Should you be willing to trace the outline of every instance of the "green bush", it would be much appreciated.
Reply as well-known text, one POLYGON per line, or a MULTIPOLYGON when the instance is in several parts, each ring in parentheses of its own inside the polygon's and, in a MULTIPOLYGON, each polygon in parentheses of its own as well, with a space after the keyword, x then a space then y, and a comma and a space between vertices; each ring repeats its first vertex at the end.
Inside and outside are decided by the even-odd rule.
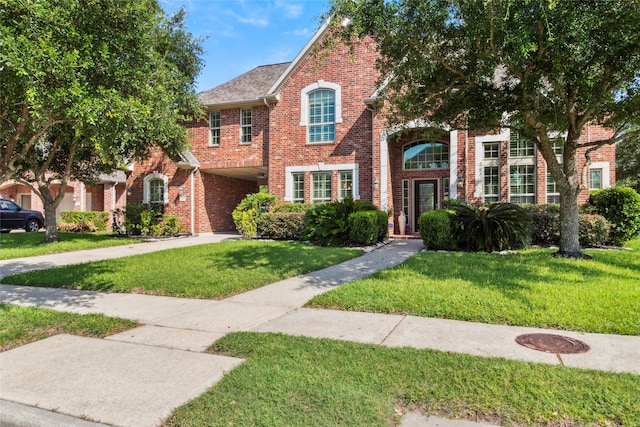
POLYGON ((537 210, 531 209, 530 217, 532 221, 531 226, 531 240, 533 244, 545 246, 552 245, 556 245, 559 243, 560 235, 559 213, 553 210, 550 211, 545 208, 545 205, 539 205, 537 210))
POLYGON ((271 212, 279 212, 288 213, 288 212, 305 213, 313 205, 305 203, 281 203, 274 206, 271 210, 271 212))
POLYGON ((603 216, 599 215, 581 214, 579 217, 579 241, 581 246, 595 246, 604 245, 609 240, 610 224, 603 216))
POLYGON ((452 250, 457 248, 457 240, 455 236, 453 226, 456 215, 453 210, 447 210, 442 209, 424 212, 418 219, 419 232, 426 249, 445 250, 452 250))
POLYGON ((349 240, 349 228, 348 219, 349 215, 355 212, 374 210, 378 209, 370 203, 365 201, 359 201, 355 202, 350 196, 341 201, 313 205, 305 215, 305 228, 304 237, 310 240, 316 244, 327 246, 338 246, 345 243, 349 240))
POLYGON ((483 250, 487 252, 504 250, 514 248, 520 245, 526 246, 530 239, 530 231, 529 227, 531 220, 526 211, 518 205, 510 203, 494 203, 487 206, 474 207, 468 206, 454 206, 456 214, 455 227, 460 242, 472 250, 483 250))
POLYGON ((354 243, 367 245, 371 245, 383 240, 386 236, 388 229, 388 217, 387 213, 379 210, 374 211, 367 211, 355 212, 349 215, 348 219, 349 235, 349 240, 354 243))
POLYGON ((57 227, 58 231, 65 232, 94 232, 98 231, 93 222, 90 221, 88 222, 81 221, 81 220, 74 223, 69 223, 61 220, 57 222, 57 227))
POLYGON ((127 235, 137 235, 141 234, 141 216, 142 212, 148 210, 147 206, 143 204, 127 204, 125 208, 125 215, 124 224, 125 230, 127 235))
POLYGON ((609 236, 610 242, 617 245, 621 245, 625 242, 640 236, 640 196, 634 189, 627 187, 616 187, 595 191, 590 194, 588 203, 596 208, 596 212, 606 218, 611 225, 609 236))
POLYGON ((170 215, 164 214, 162 218, 150 227, 151 228, 150 233, 154 236, 173 236, 183 231, 184 231, 184 227, 179 225, 179 218, 174 215, 170 215))
POLYGON ((258 231, 262 232, 262 237, 278 240, 301 240, 304 230, 304 222, 305 212, 287 212, 279 211, 277 212, 267 212, 260 216, 257 222, 258 231))
POLYGON ((258 236, 258 220, 261 215, 269 210, 269 209, 277 200, 276 196, 268 193, 266 187, 263 186, 258 193, 248 194, 238 205, 232 213, 233 220, 237 230, 246 238, 254 238, 258 236))
MULTIPOLYGON (((87 227, 93 229, 93 231, 105 231, 109 220, 109 213, 102 211, 61 211, 60 214, 62 223, 69 224, 77 224, 82 223, 87 227), (88 226, 89 222, 94 226, 88 226)), ((80 230, 84 232, 89 230, 80 230)))

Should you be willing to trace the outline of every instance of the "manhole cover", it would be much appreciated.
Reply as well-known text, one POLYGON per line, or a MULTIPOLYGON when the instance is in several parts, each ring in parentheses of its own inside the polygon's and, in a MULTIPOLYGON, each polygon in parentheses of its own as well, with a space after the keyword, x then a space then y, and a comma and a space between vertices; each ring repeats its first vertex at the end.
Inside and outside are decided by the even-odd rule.
POLYGON ((535 350, 551 353, 573 354, 586 352, 590 350, 590 348, 586 343, 569 337, 550 334, 534 333, 532 334, 526 334, 516 337, 515 341, 519 344, 528 348, 535 350))

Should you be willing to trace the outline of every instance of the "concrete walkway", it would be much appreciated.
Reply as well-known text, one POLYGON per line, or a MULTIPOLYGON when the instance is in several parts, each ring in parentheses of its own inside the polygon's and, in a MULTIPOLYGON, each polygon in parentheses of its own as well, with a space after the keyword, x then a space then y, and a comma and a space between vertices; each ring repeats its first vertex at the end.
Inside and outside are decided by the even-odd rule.
MULTIPOLYGON (((222 300, 199 300, 131 294, 118 294, 0 285, 0 301, 16 305, 45 307, 79 313, 99 313, 136 320, 144 325, 102 340, 59 335, 0 354, 0 425, 96 425, 89 421, 121 426, 156 426, 178 406, 202 393, 243 360, 201 353, 213 342, 231 331, 283 332, 288 334, 338 339, 396 347, 407 346, 586 368, 640 374, 640 337, 576 333, 407 316, 310 309, 302 307, 310 298, 347 282, 396 265, 419 251, 423 244, 417 240, 397 240, 360 257, 329 268, 276 283, 222 300), (585 341, 592 349, 587 353, 563 356, 530 350, 515 343, 515 336, 534 332, 559 334, 585 341)), ((111 248, 0 262, 0 274, 5 275, 20 271, 129 255, 170 248, 217 242, 238 236, 217 234, 111 248)), ((410 414, 403 419, 401 427, 438 426, 467 426, 466 422, 410 414)))

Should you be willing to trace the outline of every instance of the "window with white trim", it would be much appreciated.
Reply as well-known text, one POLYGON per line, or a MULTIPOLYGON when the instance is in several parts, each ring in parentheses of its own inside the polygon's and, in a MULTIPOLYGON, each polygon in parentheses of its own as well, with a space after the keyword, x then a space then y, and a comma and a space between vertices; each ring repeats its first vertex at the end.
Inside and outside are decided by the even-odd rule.
POLYGON ((509 178, 510 198, 510 203, 535 203, 535 165, 511 165, 509 178))
POLYGON ((484 202, 495 202, 499 201, 500 193, 500 175, 498 166, 485 166, 483 170, 484 180, 484 184, 483 188, 484 194, 484 202))
POLYGON ((443 198, 448 199, 450 198, 450 178, 446 177, 444 178, 443 179, 443 198))
POLYGON ((339 171, 339 199, 342 200, 348 197, 353 197, 353 173, 350 169, 349 171, 339 171))
POLYGON ((527 157, 534 156, 535 150, 535 144, 531 141, 523 138, 516 132, 512 132, 510 141, 509 150, 509 157, 527 157))
POLYGON ((551 173, 547 171, 547 203, 551 203, 560 204, 560 197, 558 189, 554 179, 551 173))
POLYGON ((499 149, 500 143, 498 142, 487 142, 483 144, 483 157, 485 160, 488 159, 499 159, 499 149))
POLYGON ((305 184, 304 179, 305 173, 292 173, 293 183, 293 188, 292 203, 304 203, 305 199, 304 194, 304 190, 305 184))
POLYGON ((219 111, 214 111, 209 113, 209 118, 210 134, 209 145, 216 146, 220 145, 220 132, 221 120, 219 111))
POLYGON ((564 138, 560 137, 558 137, 550 139, 550 144, 553 151, 556 156, 563 155, 564 149, 564 138))
POLYGON ((155 205, 164 204, 168 201, 168 177, 156 171, 155 171, 143 178, 143 198, 142 203, 155 205))
POLYGON ((315 203, 327 202, 331 201, 332 197, 331 196, 332 192, 331 183, 331 172, 313 172, 312 175, 312 202, 315 203))
POLYGON ((241 143, 252 143, 252 109, 241 109, 241 143))
POLYGON ((308 143, 334 142, 335 138, 335 94, 333 90, 327 89, 319 89, 308 94, 308 143))
POLYGON ((602 169, 590 169, 589 172, 589 189, 592 190, 598 190, 603 188, 602 183, 602 169))

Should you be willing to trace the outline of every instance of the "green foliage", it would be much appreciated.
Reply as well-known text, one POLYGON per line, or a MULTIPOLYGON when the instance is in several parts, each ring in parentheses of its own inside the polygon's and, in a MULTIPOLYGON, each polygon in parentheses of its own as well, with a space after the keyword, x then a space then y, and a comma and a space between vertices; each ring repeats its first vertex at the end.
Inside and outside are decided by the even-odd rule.
POLYGON ((278 240, 301 240, 304 230, 304 221, 305 213, 292 211, 281 210, 277 211, 273 211, 264 213, 259 218, 257 222, 257 227, 262 233, 262 237, 278 240))
POLYGON ((306 203, 281 203, 274 206, 271 210, 271 212, 292 212, 305 213, 313 205, 306 203))
POLYGON ((345 200, 313 205, 307 212, 305 216, 305 237, 316 244, 327 246, 338 246, 345 243, 349 240, 349 215, 355 212, 377 210, 377 208, 370 203, 365 201, 355 201, 350 197, 343 199, 345 200))
POLYGON ((264 213, 268 211, 270 207, 276 203, 277 197, 268 193, 266 187, 262 187, 259 192, 250 194, 244 197, 232 213, 232 217, 237 230, 246 238, 256 238, 258 235, 258 221, 260 216, 264 213))
POLYGON ((460 242, 472 250, 483 250, 489 252, 496 250, 500 251, 528 244, 530 237, 529 225, 531 220, 525 210, 516 204, 506 203, 496 203, 486 206, 475 207, 467 206, 458 206, 454 208, 456 216, 455 222, 460 242))
MULTIPOLYGON (((578 161, 560 163, 552 148, 548 135, 554 131, 565 135, 564 152, 577 160, 577 151, 601 144, 611 144, 638 136, 640 123, 640 9, 636 3, 625 0, 610 0, 598 2, 579 2, 579 6, 570 7, 568 2, 533 0, 407 0, 385 1, 363 0, 333 0, 331 9, 326 15, 335 31, 324 43, 328 48, 341 41, 357 49, 364 37, 374 37, 379 55, 376 64, 390 127, 424 119, 452 129, 496 129, 507 127, 537 145, 556 181, 562 198, 568 221, 577 219, 579 184, 578 161), (584 123, 596 123, 612 130, 612 134, 594 132, 584 139, 584 123), (341 25, 345 16, 350 18, 349 25, 341 25)), ((575 253, 579 250, 578 234, 563 236, 560 252, 575 253)))
MULTIPOLYGON (((106 229, 109 218, 109 213, 102 211, 61 211, 60 214, 62 222, 70 225, 82 223, 93 229, 92 231, 105 231, 106 229), (88 226, 88 224, 92 224, 92 226, 88 226)), ((79 226, 77 231, 90 231, 88 230, 82 230, 79 226)), ((60 230, 62 231, 73 231, 71 230, 60 230)), ((60 229, 60 225, 57 226, 60 229)))
POLYGON ((557 213, 551 212, 541 209, 530 214, 532 220, 531 233, 531 241, 533 244, 545 246, 550 245, 557 245, 560 239, 560 231, 559 216, 557 213))
POLYGON ((454 232, 455 211, 441 209, 426 212, 421 215, 418 220, 419 230, 420 235, 424 244, 427 249, 444 250, 452 250, 457 248, 457 239, 454 232))
POLYGON ((627 187, 615 187, 592 192, 588 203, 595 206, 597 213, 605 217, 611 223, 610 236, 610 240, 613 244, 620 245, 625 242, 640 236, 640 196, 634 189, 627 187))
POLYGON ((147 211, 147 206, 143 204, 127 204, 124 210, 124 226, 127 235, 140 234, 142 218, 142 212, 147 211))
POLYGON ((152 225, 150 231, 151 235, 156 236, 173 236, 183 231, 184 231, 184 227, 179 224, 179 218, 174 215, 170 215, 164 214, 161 218, 156 224, 152 225))
POLYGON ((579 235, 580 243, 583 247, 604 245, 608 241, 610 232, 610 224, 602 215, 581 214, 579 217, 579 235))
POLYGON ((89 232, 94 232, 98 231, 93 222, 90 221, 86 222, 82 220, 73 223, 69 223, 61 220, 57 222, 57 227, 60 232, 84 233, 89 232))
POLYGON ((630 187, 640 194, 640 126, 636 126, 625 133, 622 141, 617 144, 616 149, 616 177, 618 185, 622 185, 630 187))
POLYGON ((367 245, 371 245, 383 240, 388 232, 388 216, 386 212, 378 210, 374 211, 365 211, 355 212, 349 215, 348 220, 349 236, 349 240, 354 243, 367 245))
MULTIPOLYGON (((122 167, 125 162, 146 157, 150 146, 157 145, 171 155, 185 150, 188 134, 183 122, 201 116, 201 106, 193 87, 202 66, 202 43, 186 29, 183 9, 167 17, 156 0, 86 1, 74 0, 0 1, 0 80, 3 86, 0 101, 0 181, 15 179, 32 184, 45 205, 45 212, 53 207, 54 199, 49 184, 55 180, 66 183, 74 179, 89 183, 96 181, 100 173, 110 173, 122 167)), ((47 238, 57 236, 57 229, 47 229, 47 238)))

